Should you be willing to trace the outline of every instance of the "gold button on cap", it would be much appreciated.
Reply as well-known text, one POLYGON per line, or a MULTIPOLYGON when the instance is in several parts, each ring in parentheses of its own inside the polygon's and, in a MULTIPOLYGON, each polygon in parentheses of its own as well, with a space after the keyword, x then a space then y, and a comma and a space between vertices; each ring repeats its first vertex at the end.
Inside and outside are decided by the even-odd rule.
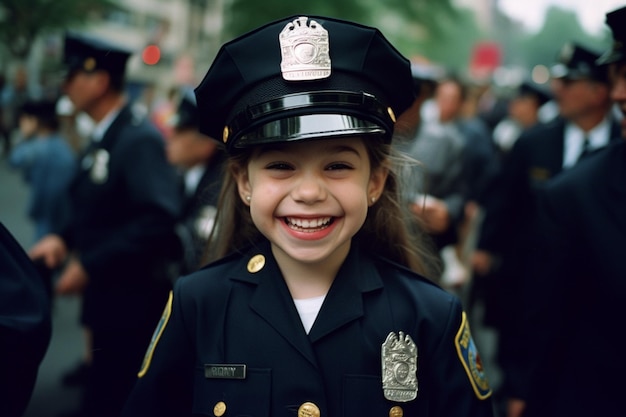
POLYGON ((220 417, 224 415, 226 410, 226 404, 223 402, 221 401, 217 403, 216 404, 213 411, 215 416, 218 417, 220 417))
POLYGON ((403 411, 402 407, 398 406, 395 406, 391 408, 389 412, 389 417, 402 417, 403 415, 403 411))
POLYGON ((298 417, 320 417, 320 411, 318 407, 313 403, 309 402, 305 402, 299 407, 298 412, 298 417))
POLYGON ((263 255, 259 254, 254 256, 249 260, 249 261, 247 265, 248 272, 253 273, 260 272, 258 271, 262 270, 265 264, 265 258, 263 255))

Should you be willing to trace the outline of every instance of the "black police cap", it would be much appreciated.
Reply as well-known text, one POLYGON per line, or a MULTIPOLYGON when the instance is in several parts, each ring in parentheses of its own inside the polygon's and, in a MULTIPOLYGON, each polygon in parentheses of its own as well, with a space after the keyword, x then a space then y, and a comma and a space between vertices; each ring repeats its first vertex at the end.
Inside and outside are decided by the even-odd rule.
POLYGON ((595 63, 601 55, 587 48, 575 43, 566 43, 561 49, 558 58, 558 63, 552 67, 551 72, 552 77, 576 80, 579 79, 588 79, 603 82, 608 82, 606 70, 595 63))
POLYGON ((386 39, 377 29, 346 21, 320 16, 292 16, 263 26, 223 45, 203 80, 195 90, 200 118, 200 132, 214 138, 222 138, 229 151, 258 144, 337 136, 360 135, 378 135, 390 141, 393 131, 395 118, 407 109, 414 100, 410 63, 386 39))
POLYGON ((180 98, 177 109, 171 124, 175 129, 197 129, 199 124, 197 110, 196 98, 193 89, 187 88, 183 88, 180 92, 180 98))
POLYGON ((100 70, 104 70, 113 75, 123 75, 125 71, 127 61, 133 51, 92 35, 74 32, 66 32, 64 46, 64 64, 68 75, 77 71, 92 72, 100 70))
POLYGON ((606 23, 609 27, 611 29, 614 42, 612 48, 600 57, 597 62, 600 65, 605 65, 620 62, 626 62, 626 7, 622 7, 606 14, 606 23))
POLYGON ((519 86, 517 92, 517 96, 531 96, 535 97, 540 105, 542 105, 546 103, 552 99, 552 96, 549 91, 545 88, 531 81, 523 81, 519 86))

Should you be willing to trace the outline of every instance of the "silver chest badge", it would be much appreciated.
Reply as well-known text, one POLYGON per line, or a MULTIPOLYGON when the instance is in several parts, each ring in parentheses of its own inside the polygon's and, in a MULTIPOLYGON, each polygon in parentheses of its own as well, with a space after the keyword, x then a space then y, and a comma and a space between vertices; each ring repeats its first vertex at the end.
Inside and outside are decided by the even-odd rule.
POLYGON ((398 334, 390 332, 382 346, 382 351, 381 355, 382 363, 382 381, 384 397, 389 400, 399 402, 406 402, 414 400, 417 396, 418 387, 417 376, 417 347, 409 335, 405 335, 401 330, 398 334))
POLYGON ((90 175, 93 182, 99 184, 106 182, 108 175, 108 169, 109 155, 108 151, 102 149, 98 149, 95 153, 93 157, 93 164, 91 168, 90 175))
POLYGON ((301 81, 322 79, 331 76, 331 64, 329 52, 329 41, 328 32, 317 22, 306 17, 300 17, 287 24, 279 36, 281 51, 281 70, 283 78, 288 81, 301 81))

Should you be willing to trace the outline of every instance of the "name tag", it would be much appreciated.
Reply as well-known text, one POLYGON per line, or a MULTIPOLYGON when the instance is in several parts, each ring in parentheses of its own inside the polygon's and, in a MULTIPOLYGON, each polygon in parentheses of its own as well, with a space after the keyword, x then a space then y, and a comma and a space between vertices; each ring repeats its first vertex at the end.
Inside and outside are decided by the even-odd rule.
POLYGON ((230 379, 246 379, 246 364, 204 364, 205 374, 205 378, 230 379))

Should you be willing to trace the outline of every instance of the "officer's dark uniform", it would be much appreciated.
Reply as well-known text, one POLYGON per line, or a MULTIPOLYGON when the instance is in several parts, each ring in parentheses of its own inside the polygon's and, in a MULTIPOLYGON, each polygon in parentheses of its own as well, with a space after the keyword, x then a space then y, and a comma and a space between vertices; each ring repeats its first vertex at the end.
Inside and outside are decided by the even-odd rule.
MULTIPOLYGON (((500 256, 500 262, 496 271, 489 277, 489 283, 485 284, 486 322, 499 330, 499 360, 505 371, 505 391, 516 391, 515 383, 517 379, 514 375, 519 371, 514 364, 524 347, 517 337, 522 313, 527 306, 521 296, 528 272, 529 250, 537 245, 544 236, 538 237, 531 232, 536 213, 534 204, 537 191, 563 171, 566 121, 560 116, 551 122, 530 128, 521 135, 504 161, 493 192, 485 202, 486 213, 482 225, 478 247, 500 256)), ((557 77, 581 77, 601 80, 607 78, 603 71, 593 65, 599 55, 580 47, 575 47, 574 52, 562 65, 557 77)), ((619 125, 612 119, 610 140, 619 136, 619 125)))
MULTIPOLYGON (((90 144, 79 162, 80 167, 71 187, 72 221, 60 234, 70 249, 74 250, 88 274, 89 282, 83 294, 82 322, 93 331, 93 363, 85 394, 85 414, 90 415, 111 415, 113 409, 117 413, 130 388, 153 329, 171 287, 167 259, 175 243, 174 225, 180 209, 175 172, 165 158, 164 141, 157 129, 147 119, 135 113, 129 104, 119 111, 101 139, 90 144)), ((65 45, 65 61, 69 71, 87 71, 104 70, 115 76, 122 76, 129 53, 104 41, 68 33, 65 45)))
MULTIPOLYGON (((169 416, 202 415, 225 416, 492 416, 490 392, 460 301, 428 280, 365 249, 354 236, 348 256, 334 280, 310 332, 306 332, 270 246, 265 237, 248 248, 178 280, 148 350, 136 385, 122 416, 169 416)), ((324 17, 293 17, 267 25, 223 46, 202 84, 196 90, 200 114, 214 114, 200 128, 212 137, 223 137, 231 155, 248 143, 280 142, 341 135, 359 135, 374 131, 390 138, 395 116, 412 105, 410 64, 375 29, 324 17), (297 81, 314 73, 322 79, 297 81), (306 125, 312 118, 326 123, 306 125), (330 63, 322 58, 330 50, 330 63), (281 40, 284 64, 281 73, 281 40)))
MULTIPOLYGON (((177 234, 180 240, 181 274, 185 275, 198 269, 201 265, 209 235, 214 225, 216 209, 223 179, 223 172, 226 155, 222 147, 218 147, 210 158, 203 166, 204 170, 194 190, 189 194, 185 193, 183 200, 181 216, 176 227, 177 234)), ((181 130, 190 129, 197 131, 199 124, 195 94, 192 90, 183 90, 181 99, 175 117, 174 129, 181 130)), ((204 139, 210 142, 209 136, 204 139)))
MULTIPOLYGON (((626 294, 626 263, 623 258, 626 245, 626 144, 622 137, 616 142, 587 157, 570 170, 563 173, 538 194, 540 209, 539 228, 544 240, 535 256, 526 297, 528 306, 523 335, 534 340, 528 346, 525 369, 533 371, 525 382, 524 398, 527 402, 527 417, 543 417, 560 415, 573 417, 594 416, 626 416, 621 396, 624 385, 618 378, 626 373, 626 362, 623 352, 623 307, 626 294)), ((601 59, 600 63, 626 65, 626 7, 607 14, 607 20, 615 39, 614 48, 601 59)), ((625 103, 620 103, 623 112, 625 103)))
POLYGON ((8 230, 0 222, 0 416, 11 417, 22 416, 28 404, 34 388, 39 366, 47 350, 51 335, 51 323, 50 302, 44 277, 40 276, 36 267, 8 230))

